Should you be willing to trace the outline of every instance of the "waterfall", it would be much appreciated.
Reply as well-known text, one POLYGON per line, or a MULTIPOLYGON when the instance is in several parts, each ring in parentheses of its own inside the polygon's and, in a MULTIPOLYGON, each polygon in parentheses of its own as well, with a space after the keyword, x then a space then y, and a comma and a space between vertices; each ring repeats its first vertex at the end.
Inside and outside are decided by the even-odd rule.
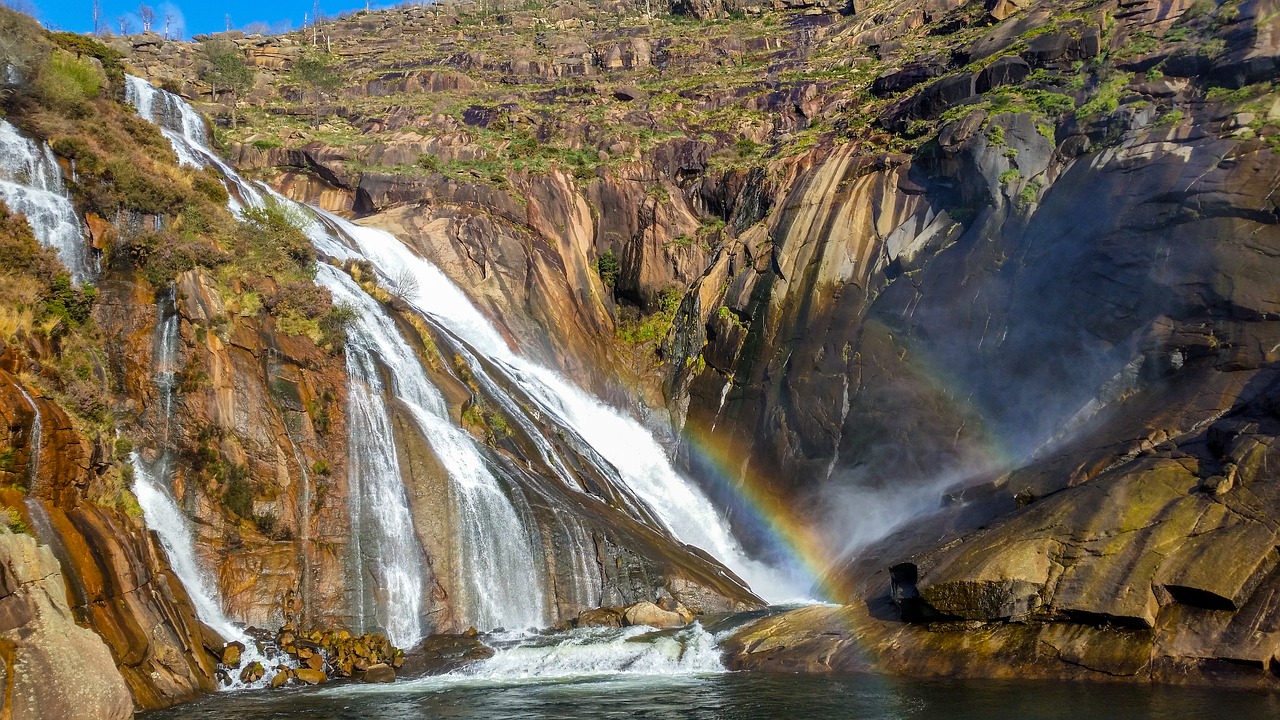
POLYGON ((18 384, 16 387, 29 404, 34 412, 29 439, 29 450, 28 471, 29 489, 35 490, 38 479, 40 458, 42 443, 42 416, 39 406, 23 385, 18 384))
POLYGON ((154 476, 152 471, 135 451, 131 456, 133 471, 133 491, 142 509, 146 525, 158 535, 168 557, 170 565, 191 598, 199 619, 227 638, 239 638, 242 632, 232 624, 222 609, 216 583, 201 567, 195 553, 194 535, 187 517, 178 506, 164 482, 154 476))
MULTIPOLYGON (((245 645, 241 666, 257 661, 270 668, 267 658, 258 651, 256 643, 228 618, 223 609, 216 581, 202 568, 196 555, 194 534, 188 516, 182 511, 172 493, 169 474, 172 470, 170 440, 174 392, 178 366, 179 321, 173 291, 169 291, 158 300, 156 329, 153 347, 153 382, 160 396, 160 408, 163 414, 162 423, 161 450, 156 462, 148 466, 136 451, 130 453, 133 472, 133 492, 142 510, 146 525, 159 537, 171 567, 190 597, 198 618, 226 639, 239 641, 245 645)), ((243 687, 235 673, 231 673, 229 687, 243 687)), ((265 684, 265 678, 255 685, 265 684)))
POLYGON ((513 351, 495 328, 443 272, 385 231, 361 226, 323 212, 348 244, 336 245, 332 239, 317 242, 318 250, 336 257, 355 257, 370 261, 385 282, 394 286, 394 278, 407 271, 417 282, 400 296, 421 315, 433 320, 501 370, 534 402, 544 419, 578 436, 607 466, 603 472, 620 476, 625 486, 651 508, 667 531, 681 541, 701 548, 723 562, 766 599, 780 601, 803 596, 807 588, 791 584, 776 570, 749 558, 730 531, 727 522, 700 488, 675 470, 664 447, 640 422, 596 399, 553 370, 538 365, 513 351))
POLYGON ((91 274, 87 248, 78 215, 64 186, 61 170, 49 145, 24 137, 11 123, 0 119, 0 197, 11 211, 25 216, 36 238, 44 245, 55 249, 75 282, 84 282, 91 274))
MULTIPOLYGON (((399 502, 381 504, 377 511, 396 515, 382 518, 381 526, 401 529, 412 543, 412 523, 405 500, 389 424, 381 399, 383 395, 375 361, 388 371, 394 396, 402 403, 449 472, 463 550, 464 602, 471 623, 483 628, 539 626, 547 622, 542 585, 536 567, 528 530, 481 455, 472 437, 450 423, 446 404, 386 311, 342 272, 323 264, 317 274, 317 282, 328 289, 336 302, 345 303, 355 310, 356 321, 348 333, 347 357, 348 373, 352 379, 350 431, 352 465, 357 477, 369 476, 386 487, 376 491, 399 502), (361 468, 371 468, 382 472, 367 472, 361 468)), ((383 563, 401 564, 402 557, 382 555, 383 563)), ((414 565, 408 557, 403 564, 414 565)))
MULTIPOLYGON (((266 669, 280 664, 297 665, 287 654, 269 658, 258 650, 256 641, 250 637, 224 613, 215 580, 201 567, 195 552, 195 537, 186 514, 180 509, 164 482, 155 477, 151 468, 135 452, 130 455, 133 471, 133 492, 142 510, 146 526, 158 536, 167 556, 171 568, 190 598, 199 620, 214 630, 224 639, 238 641, 244 645, 240 668, 259 661, 266 669)), ((252 685, 240 682, 238 674, 233 671, 229 674, 225 688, 263 687, 268 681, 267 676, 252 685)))
POLYGON ((558 373, 518 355, 463 293, 442 272, 391 235, 288 200, 268 188, 251 186, 209 151, 203 123, 181 99, 129 77, 129 98, 144 116, 159 122, 185 163, 217 166, 232 193, 231 210, 261 205, 267 196, 296 210, 294 218, 322 255, 335 260, 368 260, 387 287, 406 272, 415 279, 414 287, 400 287, 401 297, 465 362, 482 389, 530 439, 552 478, 503 471, 498 458, 450 420, 444 399, 388 312, 344 273, 326 263, 318 265, 316 282, 357 312, 347 339, 349 455, 353 536, 360 581, 374 584, 356 590, 377 621, 398 644, 421 632, 422 552, 416 538, 392 430, 390 399, 416 426, 448 474, 458 548, 455 606, 466 621, 481 628, 540 626, 551 620, 545 581, 549 556, 557 553, 576 576, 560 595, 594 605, 600 601, 603 580, 590 534, 576 519, 551 516, 549 536, 568 538, 567 547, 548 546, 529 509, 526 489, 547 500, 554 495, 535 483, 559 482, 567 493, 588 492, 570 467, 579 460, 610 485, 608 502, 679 541, 700 547, 720 560, 768 598, 796 597, 800 591, 787 587, 771 569, 748 558, 704 492, 674 469, 662 445, 639 421, 595 399, 558 373), (565 444, 577 457, 567 463, 556 443, 565 444))
POLYGON ((261 206, 264 201, 260 191, 242 180, 238 174, 209 148, 208 131, 202 118, 192 107, 178 96, 156 87, 136 76, 126 75, 126 99, 137 111, 140 116, 160 127, 162 133, 170 142, 181 164, 197 168, 214 166, 225 180, 232 183, 230 202, 232 212, 239 215, 245 206, 261 206))

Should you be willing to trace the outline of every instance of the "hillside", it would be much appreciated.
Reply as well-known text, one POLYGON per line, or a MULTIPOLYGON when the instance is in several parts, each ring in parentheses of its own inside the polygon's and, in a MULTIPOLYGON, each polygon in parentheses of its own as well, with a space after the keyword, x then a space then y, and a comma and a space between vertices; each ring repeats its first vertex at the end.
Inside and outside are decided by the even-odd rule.
MULTIPOLYGON (((821 561, 880 536, 892 521, 934 509, 944 492, 952 509, 897 533, 828 576, 833 595, 890 617, 888 566, 909 560, 920 582, 903 580, 895 598, 924 597, 925 615, 970 623, 923 635, 888 627, 862 631, 868 646, 906 648, 883 663, 909 672, 1001 673, 986 663, 950 659, 953 644, 981 648, 996 666, 1026 665, 1047 676, 1123 676, 1174 680, 1193 670, 1270 666, 1276 509, 1270 466, 1276 305, 1272 302, 1280 157, 1274 9, 1266 3, 1059 3, 689 4, 652 19, 633 6, 535 5, 488 17, 472 6, 357 15, 320 30, 342 82, 326 97, 309 92, 286 68, 308 52, 309 36, 236 39, 259 74, 221 138, 229 155, 290 193, 408 237, 533 349, 588 378, 617 352, 653 384, 682 435, 682 454, 761 551, 786 556, 790 539, 760 531, 760 506, 789 525, 818 526, 821 561), (941 522, 942 537, 915 530, 941 522)), ((192 97, 213 100, 192 74, 194 50, 159 62, 147 47, 134 47, 133 62, 192 97)))
POLYGON ((610 464, 584 430, 540 405, 532 373, 431 314, 440 283, 325 253, 285 201, 256 204, 222 170, 193 168, 173 150, 174 116, 147 123, 128 105, 126 71, 189 100, 208 118, 212 145, 241 175, 358 224, 391 232, 460 287, 522 360, 555 370, 644 422, 758 558, 795 573, 817 570, 815 593, 837 602, 752 620, 725 644, 729 664, 742 669, 872 670, 913 675, 1131 680, 1273 687, 1280 662, 1280 484, 1277 480, 1280 214, 1280 8, 1272 1, 1090 1, 675 2, 669 7, 535 0, 515 8, 454 3, 357 14, 283 36, 222 35, 177 43, 146 35, 97 40, 45 32, 7 11, 6 82, 0 97, 6 122, 54 156, 84 238, 58 257, 13 212, 0 216, 0 385, 7 430, 0 497, 18 534, 0 538, 16 567, 31 531, 53 547, 69 602, 54 613, 97 631, 138 707, 162 707, 212 689, 222 639, 210 636, 129 489, 137 468, 167 479, 228 616, 252 624, 384 630, 386 602, 359 484, 371 478, 366 438, 378 436, 406 498, 423 633, 454 633, 476 624, 466 520, 441 435, 473 448, 516 510, 549 624, 574 622, 583 611, 653 599, 705 613, 758 607, 759 599, 717 558, 683 543, 627 484, 650 460, 610 464), (383 317, 427 384, 438 388, 446 430, 424 431, 388 357, 362 375, 365 323, 383 317), (333 298, 332 273, 368 298, 368 313, 333 298), (210 70, 217 54, 253 68, 244 83, 210 70), (386 433, 361 427, 370 404, 385 405, 386 433))

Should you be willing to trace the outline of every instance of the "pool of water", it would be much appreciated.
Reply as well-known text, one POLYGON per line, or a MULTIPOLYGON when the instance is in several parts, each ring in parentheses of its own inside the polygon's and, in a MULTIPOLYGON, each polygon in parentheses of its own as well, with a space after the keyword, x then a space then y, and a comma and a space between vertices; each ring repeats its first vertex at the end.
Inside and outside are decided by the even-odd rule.
POLYGON ((1280 694, 1126 685, 996 681, 921 681, 865 675, 814 676, 753 673, 721 673, 679 676, 617 676, 555 680, 495 680, 472 678, 426 678, 379 686, 349 684, 310 688, 225 692, 166 711, 144 714, 144 720, 250 719, 378 720, 504 718, 647 718, 659 720, 780 718, 885 720, 900 718, 946 718, 950 720, 1017 718, 1032 720, 1219 718, 1243 720, 1280 717, 1280 694))

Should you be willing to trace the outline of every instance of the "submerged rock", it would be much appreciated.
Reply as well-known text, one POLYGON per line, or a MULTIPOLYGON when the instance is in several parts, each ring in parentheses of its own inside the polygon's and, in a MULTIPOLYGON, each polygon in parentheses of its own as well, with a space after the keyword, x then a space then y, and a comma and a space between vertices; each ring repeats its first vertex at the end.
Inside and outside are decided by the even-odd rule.
POLYGON ((479 635, 461 634, 440 634, 429 636, 413 653, 401 654, 397 657, 399 667, 393 663, 393 667, 403 668, 399 674, 409 676, 445 674, 474 663, 492 658, 495 653, 494 649, 484 644, 479 635))
POLYGON ((575 627, 597 627, 618 628, 623 625, 623 614, 621 610, 614 608, 597 608, 583 611, 576 617, 575 627))

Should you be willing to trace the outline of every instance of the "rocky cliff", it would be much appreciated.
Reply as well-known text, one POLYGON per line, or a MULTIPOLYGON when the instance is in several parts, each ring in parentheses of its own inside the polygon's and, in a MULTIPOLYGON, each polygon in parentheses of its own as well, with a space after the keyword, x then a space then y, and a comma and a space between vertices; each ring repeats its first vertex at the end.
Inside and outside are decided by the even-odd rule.
MULTIPOLYGON (((125 69, 198 102, 228 159, 287 195, 394 232, 453 279, 516 347, 620 404, 661 408, 646 417, 730 514, 743 539, 764 557, 784 557, 788 540, 761 530, 760 507, 820 539, 823 590, 846 606, 800 610, 747 625, 728 647, 738 667, 1177 681, 1274 682, 1277 500, 1272 491, 1277 331, 1271 262, 1280 255, 1276 13, 1268 2, 1033 3, 891 0, 875 3, 679 3, 655 18, 628 4, 556 3, 494 15, 471 5, 357 14, 299 34, 166 42, 152 34, 98 44, 40 33, 4 16, 70 84, 4 88, 5 116, 56 151, 101 271, 90 297, 61 280, 20 223, 4 217, 8 305, 0 405, 8 435, 0 466, 13 528, 38 534, 58 559, 75 621, 98 632, 139 707, 160 707, 212 688, 217 639, 208 636, 129 493, 130 457, 171 482, 230 617, 253 624, 353 625, 366 602, 354 588, 343 313, 313 284, 315 253, 278 212, 233 219, 216 176, 180 166, 164 137, 121 104, 125 69), (245 89, 207 83, 211 43, 227 42, 256 72, 245 89), (294 71, 301 60, 324 66, 332 83, 294 71)), ((590 540, 599 598, 574 595, 570 554, 547 555, 556 618, 669 594, 702 611, 742 608, 756 602, 717 567, 626 511, 615 486, 574 462, 596 491, 578 496, 542 483, 555 472, 521 430, 501 434, 483 389, 449 358, 425 359, 455 421, 484 442, 489 460, 537 490, 528 510, 553 548, 580 540, 553 534, 567 511, 590 540)), ((391 412, 406 489, 428 570, 425 616, 434 631, 463 630, 445 472, 404 408, 391 412)), ((378 297, 425 357, 452 342, 395 300, 416 281, 403 276, 378 297)))
MULTIPOLYGON (((34 156, 6 158, 4 180, 20 189, 62 174, 44 193, 66 197, 81 233, 71 244, 91 260, 87 279, 70 275, 48 243, 48 218, 0 210, 0 265, 4 275, 0 387, 5 446, 0 458, 0 497, 17 554, 39 560, 14 559, 10 631, 16 643, 5 656, 15 717, 72 702, 64 675, 82 669, 102 707, 84 703, 77 712, 120 716, 130 707, 161 708, 214 689, 224 637, 202 623, 195 591, 210 592, 224 615, 245 625, 380 631, 363 618, 374 591, 366 589, 352 519, 362 498, 353 497, 346 412, 351 400, 345 353, 347 316, 315 282, 316 253, 293 219, 277 204, 229 212, 229 192, 216 174, 183 164, 158 126, 140 119, 127 103, 121 54, 91 39, 44 31, 23 16, 4 11, 0 21, 15 41, 0 59, 9 70, 1 93, 6 126, 34 156), (173 498, 191 529, 196 558, 177 557, 151 530, 167 518, 145 517, 135 494, 142 473, 149 487, 173 498), (210 570, 208 588, 184 588, 174 567, 185 561, 210 570), (59 663, 63 666, 32 675, 31 663, 59 663), (51 682, 25 685, 37 675, 51 682)), ((545 540, 550 622, 568 621, 584 609, 667 598, 701 613, 752 607, 759 601, 713 559, 685 548, 649 518, 620 511, 617 497, 571 494, 536 496, 528 509, 550 536, 568 511, 581 537, 545 540), (583 597, 572 580, 583 572, 599 586, 594 597, 583 597), (591 549, 583 558, 552 550, 572 541, 591 549)), ((393 434, 429 578, 422 621, 427 632, 462 631, 472 621, 463 605, 456 501, 441 459, 403 408, 396 410, 393 434)), ((373 288, 449 395, 450 415, 489 448, 491 461, 518 473, 548 472, 527 439, 493 431, 500 421, 462 369, 424 354, 444 342, 383 289, 373 288)), ((549 309, 566 300, 569 283, 548 277, 549 309)), ((565 314, 566 332, 592 333, 565 314)))
MULTIPOLYGON (((824 668, 867 662, 849 637, 860 637, 885 669, 913 672, 1173 679, 1235 671, 1244 683, 1271 682, 1276 507, 1268 490, 1275 311, 1270 277, 1278 236, 1274 14, 1268 3, 1053 3, 679 4, 670 20, 569 3, 489 19, 469 9, 362 14, 319 31, 344 75, 340 91, 318 95, 287 72, 310 38, 230 38, 259 70, 256 87, 239 99, 241 127, 228 133, 229 153, 288 192, 409 236, 527 345, 582 377, 625 358, 648 398, 661 397, 682 438, 682 455, 752 536, 755 512, 741 495, 764 497, 792 520, 819 527, 826 546, 852 549, 824 578, 834 597, 871 610, 806 611, 760 628, 742 663, 792 662, 788 633, 810 633, 824 668), (936 512, 873 544, 896 520, 936 512), (830 622, 858 628, 824 641, 830 622), (961 646, 983 660, 960 664, 961 646)), ((128 48, 138 68, 220 108, 232 103, 193 79, 198 49, 136 41, 128 48)), ((777 539, 756 534, 755 545, 767 554, 777 539)))

